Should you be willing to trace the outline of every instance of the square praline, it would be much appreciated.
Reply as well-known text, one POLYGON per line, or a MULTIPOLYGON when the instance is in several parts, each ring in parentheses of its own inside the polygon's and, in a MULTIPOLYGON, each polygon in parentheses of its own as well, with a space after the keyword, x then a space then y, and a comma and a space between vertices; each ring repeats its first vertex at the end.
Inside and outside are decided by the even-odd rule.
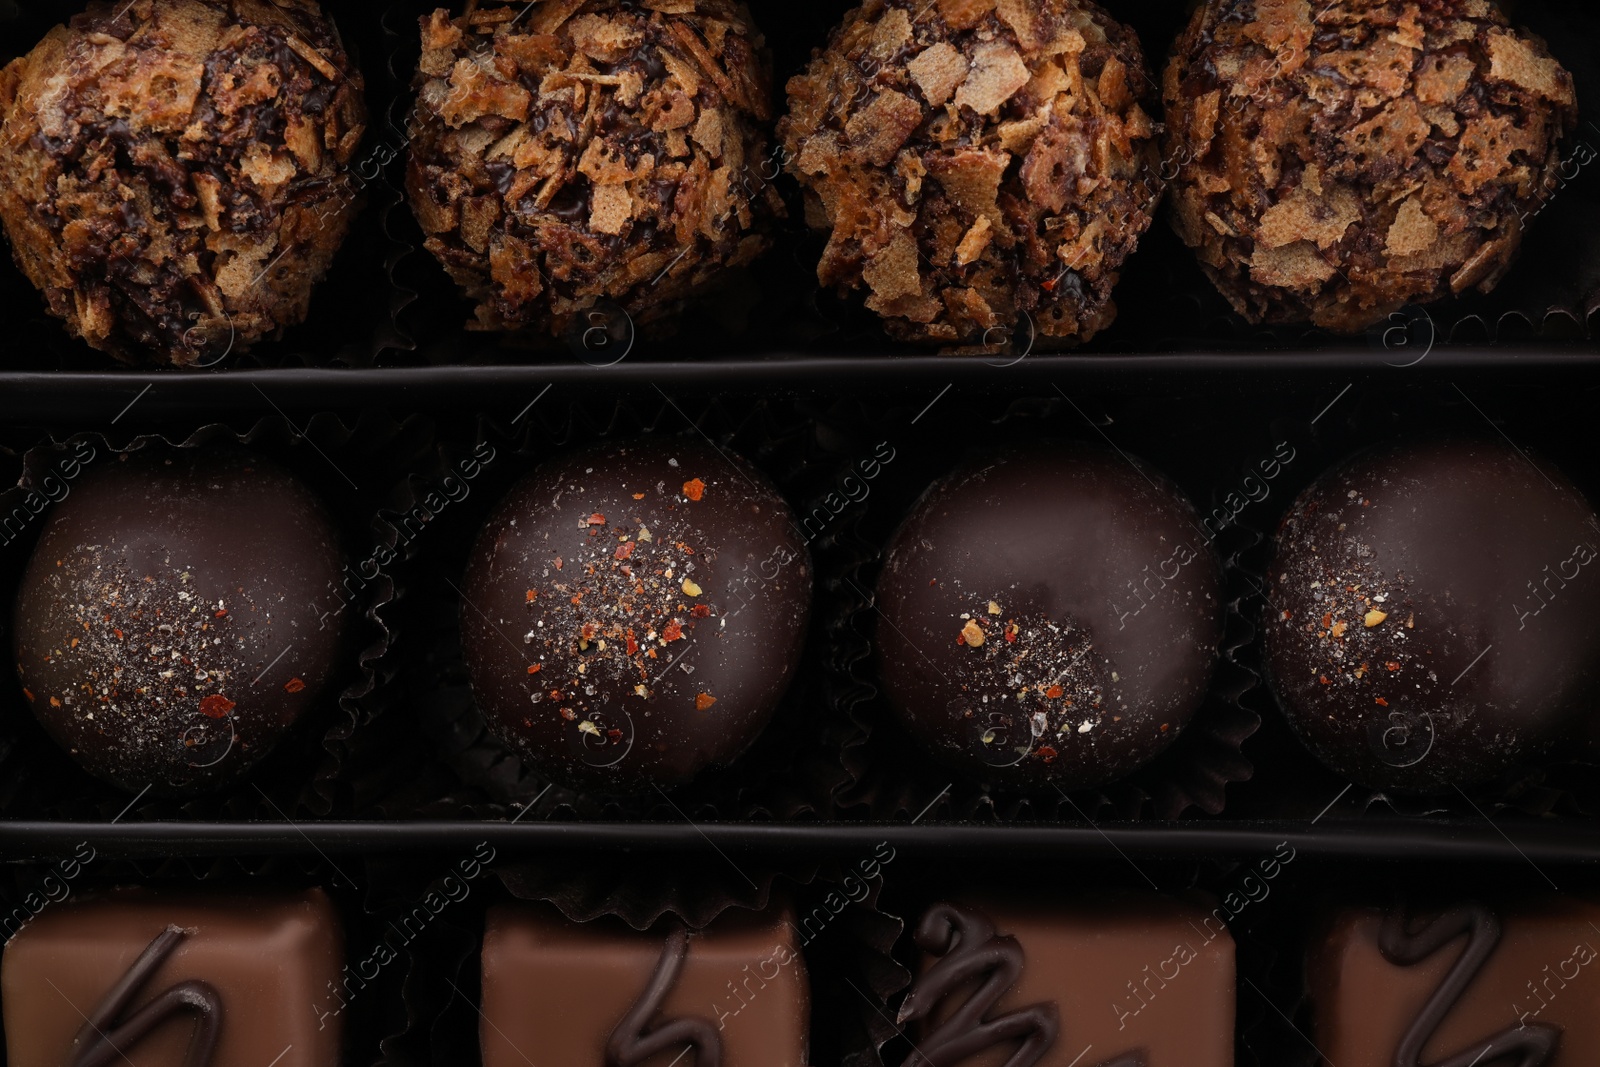
POLYGON ((1307 955, 1307 983, 1313 1006, 1313 1037, 1325 1059, 1341 1067, 1390 1067, 1409 1053, 1413 1062, 1527 1063, 1545 1067, 1590 1067, 1600 1060, 1600 905, 1571 898, 1547 897, 1497 905, 1461 901, 1450 906, 1411 909, 1364 907, 1344 908, 1327 916, 1307 955))
POLYGON ((294 894, 165 895, 141 890, 119 891, 49 906, 12 937, 0 958, 0 991, 9 1067, 61 1067, 99 1052, 99 1061, 143 1067, 184 1064, 191 1049, 213 1044, 205 1067, 336 1067, 340 1063, 341 1029, 339 1017, 319 1015, 316 1005, 326 999, 343 966, 342 930, 332 903, 320 889, 294 894))
POLYGON ((1142 895, 1044 903, 993 899, 943 903, 926 910, 914 932, 921 955, 920 972, 901 1008, 899 1022, 913 1024, 907 1033, 914 1047, 905 1067, 999 1067, 1017 1062, 1042 1067, 1231 1067, 1234 1062, 1236 956, 1230 933, 1212 912, 1169 897, 1142 895))
POLYGON ((505 904, 490 910, 483 944, 481 1041, 484 1067, 525 1067, 526 1063, 607 1066, 625 1060, 636 1067, 689 1067, 710 1063, 710 1045, 719 1047, 721 1067, 806 1067, 809 1044, 809 983, 796 927, 783 913, 755 915, 727 914, 700 933, 678 929, 640 933, 607 919, 577 925, 542 907, 505 904))

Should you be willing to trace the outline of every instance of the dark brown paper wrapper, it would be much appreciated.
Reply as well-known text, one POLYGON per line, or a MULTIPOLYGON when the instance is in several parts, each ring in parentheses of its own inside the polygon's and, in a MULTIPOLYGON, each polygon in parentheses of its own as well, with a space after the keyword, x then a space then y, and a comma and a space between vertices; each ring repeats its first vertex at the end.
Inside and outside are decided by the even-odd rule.
MULTIPOLYGON (((365 731, 375 714, 362 703, 377 683, 379 664, 391 641, 392 579, 380 572, 347 597, 328 590, 328 609, 346 615, 345 665, 310 715, 250 774, 216 792, 186 799, 135 798, 96 780, 77 767, 44 732, 27 709, 13 670, 0 680, 0 809, 10 818, 106 820, 113 819, 282 820, 348 815, 363 794, 387 790, 381 780, 391 756, 367 749, 365 731)), ((223 444, 238 445, 280 463, 307 484, 326 505, 340 530, 350 575, 371 550, 372 532, 359 483, 373 489, 386 483, 382 463, 402 463, 406 426, 381 416, 366 416, 349 425, 332 416, 315 416, 302 431, 276 416, 232 427, 214 423, 186 433, 113 437, 89 433, 40 445, 21 457, 22 472, 15 487, 0 494, 0 515, 34 515, 16 538, 0 547, 0 601, 7 605, 6 631, 15 587, 48 516, 48 496, 72 489, 62 478, 60 462, 78 449, 93 448, 95 457, 86 467, 112 462, 115 454, 149 447, 202 448, 223 444)))

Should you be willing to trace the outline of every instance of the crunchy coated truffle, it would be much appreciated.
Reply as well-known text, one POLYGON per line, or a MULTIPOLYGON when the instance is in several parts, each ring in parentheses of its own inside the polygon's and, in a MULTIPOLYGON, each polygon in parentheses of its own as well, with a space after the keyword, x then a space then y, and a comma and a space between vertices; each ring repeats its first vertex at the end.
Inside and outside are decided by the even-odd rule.
POLYGON ((1196 13, 1178 44, 1164 85, 1175 226, 1229 302, 1252 322, 1305 321, 1343 332, 1360 331, 1410 303, 1430 301, 1475 287, 1487 292, 1503 277, 1521 241, 1525 217, 1555 185, 1559 140, 1577 124, 1574 82, 1538 38, 1517 30, 1486 0, 1214 0, 1196 13))
POLYGON ((477 304, 477 326, 494 331, 532 326, 558 333, 601 298, 613 299, 640 323, 661 319, 727 268, 752 262, 767 246, 766 221, 782 204, 761 173, 768 149, 762 125, 771 118, 771 85, 764 41, 743 4, 730 0, 541 0, 481 10, 453 19, 442 8, 422 21, 423 48, 407 187, 429 249, 477 304))
POLYGON ((313 287, 329 266, 350 225, 357 197, 345 175, 365 128, 363 85, 333 26, 311 0, 136 0, 93 5, 0 72, 0 213, 18 263, 75 336, 128 362, 209 363, 306 316, 313 287))
POLYGON ((807 69, 788 83, 790 113, 779 125, 788 167, 806 185, 810 221, 832 233, 817 274, 823 285, 870 290, 866 301, 897 339, 952 344, 987 342, 1031 319, 1035 335, 1075 342, 1089 339, 1116 317, 1111 297, 1120 266, 1150 224, 1161 191, 1156 125, 1146 109, 1156 94, 1135 35, 1087 0, 871 0, 851 13, 807 69))

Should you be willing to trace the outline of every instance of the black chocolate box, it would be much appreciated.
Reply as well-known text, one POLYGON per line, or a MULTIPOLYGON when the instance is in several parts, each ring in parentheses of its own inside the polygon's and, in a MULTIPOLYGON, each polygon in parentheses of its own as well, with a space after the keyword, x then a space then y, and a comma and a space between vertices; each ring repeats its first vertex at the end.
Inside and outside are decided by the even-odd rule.
MULTIPOLYGON (((6 255, 0 270, 0 643, 10 649, 10 602, 44 514, 85 468, 130 448, 243 440, 293 469, 331 503, 355 564, 327 606, 358 619, 347 665, 319 715, 237 789, 186 803, 123 795, 83 775, 39 731, 9 670, 0 685, 0 923, 9 935, 68 896, 133 884, 179 889, 326 888, 343 922, 348 961, 363 974, 317 1010, 347 1012, 346 1063, 476 1063, 481 938, 492 907, 531 900, 581 922, 656 931, 785 904, 809 931, 812 1067, 896 1065, 915 1055, 920 1033, 895 1015, 918 967, 917 920, 944 896, 977 900, 1001 891, 1192 894, 1231 931, 1238 969, 1235 1063, 1324 1063, 1311 987, 1339 907, 1474 897, 1516 909, 1545 893, 1596 894, 1597 753, 1574 748, 1541 772, 1429 800, 1360 788, 1325 769, 1296 740, 1261 681, 1259 628, 1270 537, 1297 493, 1363 446, 1440 431, 1500 439, 1562 468, 1591 501, 1600 501, 1600 449, 1590 428, 1600 385, 1600 177, 1600 16, 1581 0, 1522 0, 1510 14, 1543 36, 1576 78, 1584 120, 1566 149, 1572 160, 1497 291, 1406 312, 1354 339, 1308 329, 1251 327, 1232 314, 1163 219, 1124 268, 1117 323, 1081 350, 1043 354, 1019 325, 984 354, 952 357, 889 342, 871 312, 815 285, 820 240, 805 231, 795 188, 777 178, 792 214, 771 254, 663 337, 622 322, 550 343, 465 331, 470 309, 431 257, 400 191, 420 4, 326 3, 367 80, 372 126, 357 158, 366 204, 304 323, 200 371, 125 369, 68 337, 6 255), (464 682, 453 589, 473 536, 497 498, 543 454, 603 438, 699 436, 741 452, 778 485, 806 525, 818 578, 807 652, 773 732, 740 764, 667 796, 617 801, 554 788, 488 738, 464 682), (1197 729, 1150 769, 1111 787, 1045 800, 965 784, 908 752, 886 716, 873 665, 871 593, 888 539, 928 484, 980 449, 1047 438, 1111 445, 1164 470, 1193 500, 1226 570, 1227 628, 1222 661, 1197 729)), ((799 69, 848 5, 751 0, 783 79, 799 69)), ((16 56, 82 4, 0 0, 0 63, 16 56)), ((1185 0, 1113 5, 1160 63, 1187 17, 1185 0)), ((1130 960, 1130 981, 1174 957, 1130 960)))

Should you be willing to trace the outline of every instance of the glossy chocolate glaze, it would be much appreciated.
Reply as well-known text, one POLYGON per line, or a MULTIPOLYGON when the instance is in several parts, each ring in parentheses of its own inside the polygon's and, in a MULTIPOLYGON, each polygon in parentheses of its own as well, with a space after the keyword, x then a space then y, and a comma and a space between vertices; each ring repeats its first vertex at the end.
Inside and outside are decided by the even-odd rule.
POLYGON ((1060 1012, 1055 1002, 1040 1003, 990 1018, 995 1006, 1022 975, 1026 955, 1014 937, 998 935, 992 922, 978 914, 945 904, 935 906, 925 914, 915 934, 918 947, 940 959, 919 977, 902 1004, 897 1021, 900 1025, 927 1020, 940 1003, 968 991, 968 999, 918 1041, 905 1067, 952 1067, 976 1052, 1015 1041, 1020 1042, 1005 1067, 1034 1067, 1056 1042, 1060 1031, 1060 1012), (980 984, 974 992, 969 989, 974 980, 980 984))
POLYGON ((339 615, 323 620, 320 606, 340 580, 341 559, 332 522, 318 501, 285 471, 235 449, 164 449, 132 454, 90 471, 51 514, 23 578, 15 606, 13 655, 30 708, 49 733, 89 772, 124 789, 169 794, 194 793, 229 782, 258 762, 309 708, 335 670, 342 628, 339 615))
POLYGON ((338 915, 324 891, 313 889, 302 892, 177 894, 140 890, 88 891, 44 908, 11 937, 0 957, 0 1007, 4 1008, 5 1063, 15 1067, 340 1067, 346 1000, 365 984, 355 970, 343 970, 343 940, 338 915))
MULTIPOLYGON (((1441 951, 1465 934, 1467 947, 1402 1038, 1396 1051, 1395 1067, 1422 1067, 1425 1049, 1494 952, 1503 932, 1495 913, 1482 905, 1470 904, 1455 908, 1413 929, 1406 913, 1397 907, 1386 914, 1378 941, 1384 957, 1398 966, 1413 966, 1441 951)), ((1515 1056, 1517 1067, 1543 1067, 1552 1063, 1561 1038, 1561 1028, 1542 1024, 1518 1024, 1440 1062, 1435 1067, 1471 1067, 1482 1062, 1497 1063, 1515 1056)))
POLYGON ((802 648, 812 589, 812 568, 806 548, 785 501, 748 463, 696 441, 656 440, 588 450, 541 466, 515 487, 488 522, 473 549, 462 590, 462 640, 476 697, 494 734, 550 776, 577 787, 626 792, 682 783, 707 767, 736 759, 764 728, 794 673, 802 648))
MULTIPOLYGON (((596 1067, 802 1067, 813 1062, 809 1055, 810 991, 797 917, 779 909, 760 914, 730 912, 699 932, 637 932, 610 918, 578 924, 566 922, 554 908, 520 904, 494 906, 488 913, 483 942, 480 1040, 484 1067, 525 1067, 529 1064, 596 1067)), ((811 930, 816 920, 799 918, 811 930)))
POLYGON ((1281 526, 1267 590, 1264 663, 1283 711, 1314 754, 1335 771, 1368 787, 1441 792, 1484 782, 1547 754, 1560 737, 1591 714, 1600 678, 1600 530, 1591 507, 1560 473, 1499 442, 1451 441, 1374 449, 1325 476, 1300 496, 1281 526))
POLYGON ((1593 902, 1569 896, 1545 895, 1493 904, 1466 902, 1422 908, 1404 906, 1345 908, 1329 916, 1311 940, 1305 975, 1313 1011, 1312 1037, 1327 1062, 1349 1067, 1582 1067, 1600 1061, 1600 1018, 1593 1009, 1600 991, 1600 910, 1593 902))
POLYGON ((909 731, 938 758, 981 781, 1034 790, 1087 788, 1124 777, 1162 752, 1190 722, 1206 694, 1222 633, 1220 568, 1188 501, 1158 474, 1111 451, 1074 445, 1049 445, 1008 452, 991 461, 965 466, 930 489, 894 538, 877 592, 882 677, 889 700, 909 731))
POLYGON ((680 928, 669 935, 648 985, 634 1006, 611 1034, 606 1046, 606 1067, 642 1067, 652 1056, 681 1047, 693 1050, 693 1058, 687 1061, 685 1067, 721 1067, 723 1050, 720 1033, 710 1021, 698 1016, 685 1016, 666 1021, 652 1029, 651 1025, 675 987, 689 952, 689 934, 680 928))
POLYGON ((914 936, 922 957, 918 975, 898 1014, 914 1049, 905 1067, 1234 1067, 1234 948, 1225 922, 1194 905, 1153 894, 1094 898, 1064 896, 1058 891, 1029 903, 1016 900, 934 904, 919 921, 914 936))
POLYGON ((131 1049, 170 1018, 192 1010, 197 1017, 183 1067, 211 1067, 223 1021, 224 1003, 214 986, 201 980, 189 980, 170 987, 139 1010, 123 1018, 128 1006, 187 935, 181 927, 169 925, 144 951, 129 970, 89 1014, 73 1043, 67 1067, 102 1067, 125 1057, 125 1050, 131 1049))

